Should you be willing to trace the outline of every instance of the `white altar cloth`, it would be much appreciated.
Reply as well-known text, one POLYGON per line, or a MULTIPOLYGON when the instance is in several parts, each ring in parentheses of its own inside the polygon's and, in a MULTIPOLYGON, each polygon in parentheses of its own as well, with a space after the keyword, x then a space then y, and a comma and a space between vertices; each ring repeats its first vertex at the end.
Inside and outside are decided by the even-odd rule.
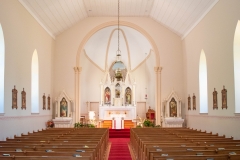
POLYGON ((136 119, 136 106, 100 106, 99 109, 99 119, 108 120, 112 120, 112 119, 117 117, 124 118, 124 120, 131 120, 136 119))
POLYGON ((72 122, 72 118, 70 117, 55 117, 57 118, 53 119, 54 125, 55 123, 55 128, 68 128, 73 127, 72 122))
POLYGON ((165 127, 182 127, 182 125, 184 121, 185 120, 180 117, 167 117, 169 118, 165 118, 165 127))

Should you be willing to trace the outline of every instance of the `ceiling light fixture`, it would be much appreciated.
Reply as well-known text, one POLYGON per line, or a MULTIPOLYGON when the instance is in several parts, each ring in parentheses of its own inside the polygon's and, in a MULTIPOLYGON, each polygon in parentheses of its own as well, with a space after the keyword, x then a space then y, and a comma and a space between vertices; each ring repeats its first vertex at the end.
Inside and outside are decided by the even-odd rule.
POLYGON ((125 66, 121 60, 121 50, 119 49, 120 47, 120 38, 119 34, 120 36, 119 30, 120 32, 120 26, 119 28, 120 24, 119 22, 120 12, 120 4, 119 0, 118 1, 118 29, 117 27, 118 33, 118 48, 116 54, 116 60, 114 66, 113 64, 113 68, 115 71, 115 77, 117 80, 118 81, 122 80, 123 76, 122 75, 122 70, 125 69, 125 66))

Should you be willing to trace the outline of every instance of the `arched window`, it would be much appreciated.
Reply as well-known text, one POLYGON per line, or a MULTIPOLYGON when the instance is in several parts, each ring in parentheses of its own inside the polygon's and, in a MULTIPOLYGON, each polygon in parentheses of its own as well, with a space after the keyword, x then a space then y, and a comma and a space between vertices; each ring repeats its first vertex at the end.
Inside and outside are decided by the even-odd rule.
POLYGON ((207 68, 206 57, 204 51, 202 50, 201 52, 199 64, 199 84, 200 100, 200 113, 208 113, 208 95, 207 78, 207 68))
POLYGON ((31 101, 32 113, 39 113, 39 73, 38 56, 36 48, 33 53, 32 59, 31 74, 31 101))
POLYGON ((235 113, 240 113, 240 21, 238 21, 235 32, 234 41, 234 45, 233 47, 234 51, 233 55, 234 59, 234 75, 235 91, 235 113))
POLYGON ((1 76, 0 81, 0 113, 4 113, 4 79, 5 75, 4 77, 5 63, 5 47, 4 40, 3 31, 0 23, 0 78, 1 76))

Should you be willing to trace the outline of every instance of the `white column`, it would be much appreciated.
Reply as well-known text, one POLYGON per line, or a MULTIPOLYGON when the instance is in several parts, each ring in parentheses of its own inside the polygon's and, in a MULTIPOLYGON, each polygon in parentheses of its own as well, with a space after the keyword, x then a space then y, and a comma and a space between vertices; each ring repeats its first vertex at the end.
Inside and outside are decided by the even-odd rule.
POLYGON ((112 119, 112 129, 115 129, 115 121, 116 120, 112 119))
POLYGON ((100 105, 103 106, 104 102, 104 98, 102 97, 105 97, 103 90, 103 85, 101 81, 100 84, 100 91, 101 89, 100 94, 100 105))
POLYGON ((91 111, 90 104, 90 102, 86 102, 86 107, 87 105, 88 112, 91 111))
POLYGON ((182 117, 181 112, 181 100, 179 100, 179 115, 177 116, 182 117))
POLYGON ((80 121, 81 109, 81 100, 80 95, 81 97, 80 92, 80 73, 82 68, 80 67, 74 67, 75 75, 75 106, 76 110, 75 115, 75 119, 72 121, 75 122, 75 123, 80 121))
POLYGON ((60 117, 59 113, 60 114, 59 112, 58 114, 58 101, 55 101, 55 110, 56 114, 55 112, 55 117, 60 117))
POLYGON ((111 105, 115 105, 114 104, 115 90, 114 87, 116 86, 112 85, 111 86, 111 105))
POLYGON ((121 105, 123 105, 124 104, 125 106, 125 97, 126 99, 125 94, 125 87, 122 83, 121 86, 121 97, 120 95, 121 101, 121 105))
POLYGON ((161 114, 161 72, 162 68, 160 67, 156 67, 154 68, 156 76, 156 81, 155 96, 155 106, 156 112, 155 110, 156 116, 156 124, 161 124, 160 120, 161 114))
POLYGON ((122 124, 121 129, 124 129, 124 119, 120 120, 122 121, 121 124, 121 126, 122 124))
POLYGON ((135 84, 136 85, 134 81, 132 92, 132 96, 133 106, 136 106, 135 93, 135 86, 136 88, 135 84))

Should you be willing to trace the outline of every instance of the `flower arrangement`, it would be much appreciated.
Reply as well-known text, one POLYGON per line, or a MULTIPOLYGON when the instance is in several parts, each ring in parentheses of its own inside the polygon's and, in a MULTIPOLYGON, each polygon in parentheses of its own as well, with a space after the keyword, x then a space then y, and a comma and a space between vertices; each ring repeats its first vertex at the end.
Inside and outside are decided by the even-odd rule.
POLYGON ((50 121, 47 121, 46 126, 49 128, 53 128, 54 126, 54 122, 52 120, 48 120, 50 121))
POLYGON ((151 121, 147 119, 142 119, 141 117, 137 117, 139 118, 139 121, 136 127, 137 128, 150 127, 162 127, 160 125, 156 125, 151 121))
POLYGON ((91 124, 84 124, 81 122, 82 123, 78 122, 74 124, 74 128, 84 128, 82 127, 91 128, 95 128, 95 125, 90 123, 91 124))

